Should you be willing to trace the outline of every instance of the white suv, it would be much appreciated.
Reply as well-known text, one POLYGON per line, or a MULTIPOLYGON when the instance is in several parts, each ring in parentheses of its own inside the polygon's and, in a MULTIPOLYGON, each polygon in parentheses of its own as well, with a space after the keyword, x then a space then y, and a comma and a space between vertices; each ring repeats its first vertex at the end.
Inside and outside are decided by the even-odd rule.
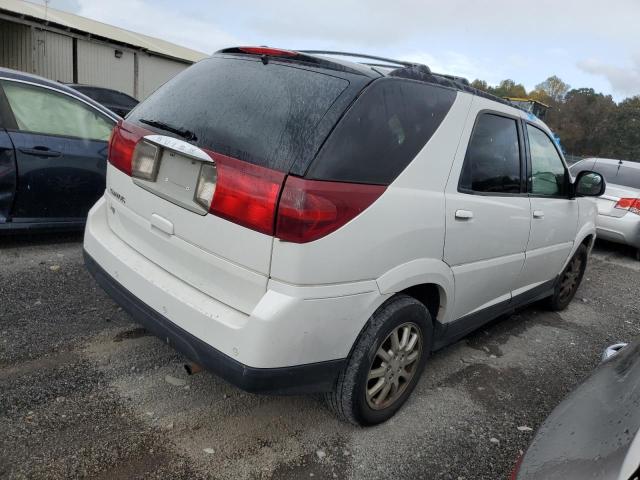
POLYGON ((265 48, 242 47, 223 50, 185 70, 154 93, 114 129, 110 143, 106 193, 90 211, 84 241, 87 266, 104 289, 138 321, 194 361, 246 391, 282 394, 325 392, 328 405, 341 417, 362 425, 376 424, 392 416, 410 395, 431 352, 457 340, 493 318, 531 302, 545 298, 553 309, 565 308, 578 288, 595 235, 595 203, 578 197, 600 195, 605 185, 601 175, 583 171, 574 183, 546 125, 500 99, 472 89, 461 79, 434 74, 424 65, 401 65, 391 68, 333 60, 327 56, 265 48))

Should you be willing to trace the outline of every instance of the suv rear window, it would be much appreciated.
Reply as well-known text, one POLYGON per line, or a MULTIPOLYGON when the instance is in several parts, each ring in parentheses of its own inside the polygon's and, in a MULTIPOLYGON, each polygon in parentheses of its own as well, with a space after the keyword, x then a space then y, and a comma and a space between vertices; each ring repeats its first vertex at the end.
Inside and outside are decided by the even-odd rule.
POLYGON ((626 161, 621 164, 615 163, 606 163, 597 161, 593 169, 604 177, 607 183, 636 189, 640 189, 640 168, 635 168, 625 165, 626 161))
POLYGON ((454 90, 409 80, 385 78, 375 81, 356 101, 337 126, 310 167, 306 177, 311 179, 389 185, 413 159, 430 139, 449 111, 456 97, 454 90))
POLYGON ((138 106, 128 117, 128 121, 138 122, 142 119, 165 123, 172 127, 192 132, 196 136, 195 145, 262 166, 286 172, 295 161, 316 152, 319 144, 315 128, 334 102, 349 85, 347 80, 296 66, 283 64, 272 61, 265 65, 258 59, 214 57, 200 61, 176 76, 138 106))

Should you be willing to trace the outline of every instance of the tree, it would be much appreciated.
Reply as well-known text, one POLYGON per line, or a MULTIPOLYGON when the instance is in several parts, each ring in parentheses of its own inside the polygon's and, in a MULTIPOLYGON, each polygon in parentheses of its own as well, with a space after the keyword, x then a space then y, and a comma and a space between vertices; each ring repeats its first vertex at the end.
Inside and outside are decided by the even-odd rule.
POLYGON ((616 105, 611 96, 596 92, 591 88, 572 89, 564 94, 562 103, 551 99, 556 106, 553 113, 548 117, 549 126, 560 136, 563 145, 567 152, 577 155, 586 155, 601 156, 608 148, 609 124, 616 109, 616 105))
POLYGON ((608 124, 606 133, 607 147, 607 156, 615 158, 637 161, 640 161, 640 96, 631 97, 626 99, 619 104, 611 116, 611 120, 608 124))
POLYGON ((512 79, 506 79, 501 81, 497 87, 489 87, 489 92, 497 96, 502 97, 526 97, 527 93, 525 87, 521 84, 517 84, 512 79))
POLYGON ((549 77, 544 81, 536 86, 534 91, 543 92, 555 103, 559 103, 563 101, 565 96, 571 87, 556 76, 554 75, 549 77))
POLYGON ((544 103, 550 107, 544 121, 560 138, 564 149, 571 154, 581 156, 591 156, 617 158, 640 162, 640 96, 633 97, 616 104, 611 96, 600 93, 591 88, 570 89, 570 86, 554 75, 539 84, 528 95, 524 86, 510 79, 503 80, 496 86, 489 86, 486 81, 479 79, 474 80, 471 85, 479 90, 486 91, 500 97, 524 97, 544 103))
POLYGON ((476 79, 471 82, 471 86, 479 90, 487 92, 489 88, 489 87, 486 81, 478 79, 476 79))

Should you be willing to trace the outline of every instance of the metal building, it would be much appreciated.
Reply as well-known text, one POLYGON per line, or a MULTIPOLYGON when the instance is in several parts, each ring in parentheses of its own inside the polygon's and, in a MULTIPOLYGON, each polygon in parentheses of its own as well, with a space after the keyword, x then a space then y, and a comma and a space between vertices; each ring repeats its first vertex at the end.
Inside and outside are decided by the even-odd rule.
POLYGON ((208 55, 163 40, 132 32, 39 4, 18 0, 0 0, 0 66, 37 74, 56 81, 100 86, 119 90, 142 100, 178 72, 208 55))

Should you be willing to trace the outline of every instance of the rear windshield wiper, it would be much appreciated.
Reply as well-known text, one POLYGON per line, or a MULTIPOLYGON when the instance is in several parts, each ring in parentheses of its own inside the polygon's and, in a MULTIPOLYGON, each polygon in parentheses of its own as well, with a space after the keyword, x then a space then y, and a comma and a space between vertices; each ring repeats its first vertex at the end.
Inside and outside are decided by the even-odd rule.
POLYGON ((175 134, 187 140, 196 141, 197 137, 194 133, 189 130, 175 127, 163 122, 155 120, 143 119, 139 119, 138 121, 156 128, 170 132, 175 134))

